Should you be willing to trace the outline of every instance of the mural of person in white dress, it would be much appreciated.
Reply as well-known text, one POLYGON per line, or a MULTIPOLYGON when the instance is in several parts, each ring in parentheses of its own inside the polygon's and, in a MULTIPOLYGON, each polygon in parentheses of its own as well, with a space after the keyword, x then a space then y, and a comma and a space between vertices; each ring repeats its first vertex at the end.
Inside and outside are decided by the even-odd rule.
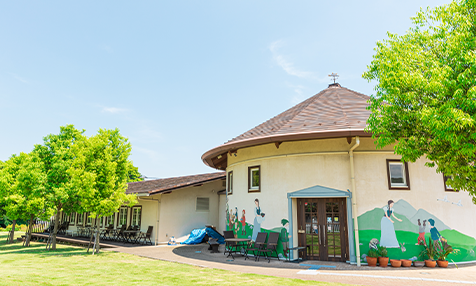
POLYGON ((264 218, 265 214, 261 211, 261 209, 259 205, 259 200, 257 199, 255 199, 255 209, 254 216, 253 231, 251 239, 252 241, 256 241, 256 238, 261 229, 261 226, 262 222, 266 219, 264 218))
POLYGON ((389 199, 388 205, 383 208, 385 214, 384 215, 381 220, 381 234, 380 245, 389 248, 399 248, 400 246, 396 237, 393 218, 401 223, 402 220, 398 218, 394 215, 394 208, 393 210, 394 201, 389 199))

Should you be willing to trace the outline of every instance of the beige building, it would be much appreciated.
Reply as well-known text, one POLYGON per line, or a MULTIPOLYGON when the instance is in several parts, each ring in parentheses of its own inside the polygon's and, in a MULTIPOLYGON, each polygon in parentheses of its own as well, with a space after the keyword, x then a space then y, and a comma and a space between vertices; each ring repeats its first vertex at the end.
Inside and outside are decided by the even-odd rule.
MULTIPOLYGON (((112 224, 118 230, 122 225, 131 226, 138 226, 142 232, 146 232, 149 226, 153 227, 151 240, 156 244, 168 242, 172 236, 179 242, 185 240, 194 228, 203 228, 207 225, 218 226, 220 198, 219 192, 225 190, 225 172, 220 172, 213 173, 178 177, 129 183, 127 193, 137 195, 138 203, 132 207, 123 206, 114 215, 100 219, 101 228, 112 224)), ((68 220, 70 222, 69 231, 77 231, 78 226, 95 226, 95 221, 86 214, 74 214, 64 217, 62 221, 68 220)))
MULTIPOLYGON (((446 186, 443 174, 437 173, 435 169, 424 166, 425 159, 418 160, 414 163, 401 162, 399 156, 395 155, 392 148, 376 149, 372 136, 364 131, 370 111, 366 109, 369 97, 342 87, 338 84, 331 84, 328 88, 314 96, 222 145, 208 151, 201 157, 206 165, 227 172, 227 206, 221 206, 219 222, 225 222, 225 227, 234 231, 236 236, 254 239, 259 231, 280 233, 281 255, 287 255, 283 249, 298 247, 302 249, 300 255, 309 259, 354 262, 359 264, 367 252, 371 239, 377 239, 379 244, 387 247, 391 259, 416 259, 422 248, 418 243, 429 238, 446 241, 461 253, 451 258, 457 261, 474 261, 476 248, 476 225, 470 220, 476 216, 476 208, 467 192, 452 190, 450 186, 446 186)), ((298 256, 297 251, 291 251, 294 259, 298 256)))

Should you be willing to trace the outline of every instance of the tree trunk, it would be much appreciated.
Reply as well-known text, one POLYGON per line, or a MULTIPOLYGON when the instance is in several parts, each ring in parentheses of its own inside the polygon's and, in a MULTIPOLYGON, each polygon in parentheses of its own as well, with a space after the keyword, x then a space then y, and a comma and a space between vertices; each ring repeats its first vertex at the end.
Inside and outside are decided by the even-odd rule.
MULTIPOLYGON (((99 243, 99 239, 100 235, 99 236, 100 230, 100 225, 99 220, 97 215, 96 217, 96 240, 95 238, 96 247, 95 252, 98 253, 99 253, 100 247, 99 243)), ((93 252, 94 254, 94 249, 93 252)))
POLYGON ((16 224, 16 220, 15 218, 12 222, 12 228, 9 240, 9 243, 13 243, 14 241, 14 235, 16 224))
POLYGON ((52 237, 51 249, 54 250, 56 250, 56 237, 58 229, 59 223, 60 211, 58 208, 55 215, 55 219, 54 223, 55 223, 53 232, 52 237))
POLYGON ((30 246, 31 237, 33 224, 34 216, 34 214, 31 214, 30 217, 29 226, 28 224, 26 239, 25 246, 30 246))

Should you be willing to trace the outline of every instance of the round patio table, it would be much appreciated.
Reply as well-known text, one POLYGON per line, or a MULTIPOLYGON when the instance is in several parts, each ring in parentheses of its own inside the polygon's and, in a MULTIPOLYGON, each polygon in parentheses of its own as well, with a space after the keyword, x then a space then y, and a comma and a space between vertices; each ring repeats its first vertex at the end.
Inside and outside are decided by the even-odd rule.
POLYGON ((226 252, 224 253, 228 252, 228 256, 227 257, 231 256, 234 260, 233 252, 241 254, 241 250, 245 249, 244 250, 244 256, 247 256, 246 247, 247 249, 248 244, 251 240, 252 239, 242 238, 227 238, 226 240, 225 238, 226 246, 226 252), (237 248, 240 248, 240 252, 238 252, 237 248), (235 248, 235 250, 232 249, 235 248))

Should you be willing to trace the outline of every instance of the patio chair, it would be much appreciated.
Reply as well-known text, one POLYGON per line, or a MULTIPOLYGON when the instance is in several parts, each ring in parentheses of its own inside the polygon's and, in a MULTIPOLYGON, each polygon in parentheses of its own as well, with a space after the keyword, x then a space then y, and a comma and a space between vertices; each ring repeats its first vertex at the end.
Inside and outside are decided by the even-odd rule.
MULTIPOLYGON (((224 256, 227 252, 232 252, 234 247, 235 250, 234 250, 236 253, 237 243, 235 242, 226 242, 225 247, 224 256)), ((235 238, 234 236, 234 232, 232 231, 225 231, 224 230, 223 235, 225 239, 225 240, 231 238, 235 238)))
MULTIPOLYGON (((279 261, 280 260, 278 255, 277 252, 277 248, 279 236, 279 233, 273 232, 272 231, 269 235, 268 240, 266 246, 266 248, 259 251, 260 255, 261 253, 265 254, 265 257, 268 258, 268 264, 270 261, 270 253, 271 255, 274 251, 277 257, 279 261)), ((258 261, 259 259, 259 254, 258 256, 258 261)))
POLYGON ((111 225, 109 225, 106 229, 102 230, 100 234, 100 237, 105 240, 109 240, 110 238, 111 233, 113 229, 113 226, 111 225))
POLYGON ((141 242, 139 241, 143 240, 144 244, 147 244, 147 240, 149 240, 149 242, 152 246, 151 238, 150 240, 152 234, 153 228, 153 226, 148 226, 148 229, 146 233, 142 232, 140 232, 136 240, 136 241, 141 242))
POLYGON ((126 230, 126 225, 122 225, 120 229, 115 231, 117 232, 115 234, 114 240, 119 241, 120 239, 124 241, 125 239, 125 235, 124 231, 126 230))
POLYGON ((260 252, 264 249, 265 249, 266 244, 267 234, 266 232, 259 232, 252 248, 248 248, 246 252, 245 260, 250 257, 248 255, 249 252, 253 252, 253 254, 255 257, 255 261, 259 261, 260 252))

